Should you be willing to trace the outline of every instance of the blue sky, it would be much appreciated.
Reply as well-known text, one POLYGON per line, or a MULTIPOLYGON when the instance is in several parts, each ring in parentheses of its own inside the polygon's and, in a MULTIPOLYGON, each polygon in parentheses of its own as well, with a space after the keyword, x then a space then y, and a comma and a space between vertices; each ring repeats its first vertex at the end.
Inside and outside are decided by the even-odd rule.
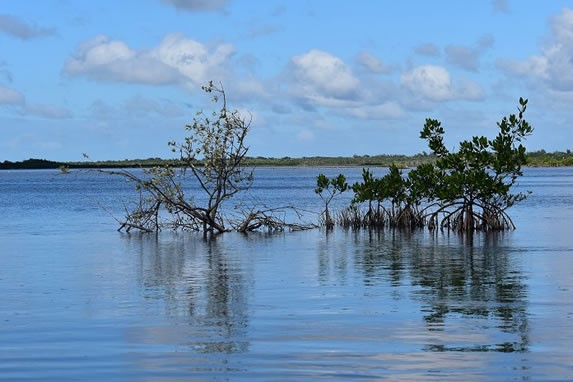
POLYGON ((248 142, 251 156, 295 157, 321 155, 414 154, 428 149, 418 137, 426 117, 440 119, 446 131, 446 143, 452 148, 462 139, 476 135, 495 136, 497 120, 515 111, 519 96, 530 99, 526 117, 536 130, 526 143, 529 150, 565 150, 573 147, 573 8, 570 1, 460 0, 365 0, 361 1, 315 0, 61 0, 25 1, 0 0, 0 161, 39 158, 69 161, 82 160, 84 151, 94 160, 172 156, 166 142, 184 138, 184 127, 199 109, 212 110, 209 98, 199 89, 210 80, 224 84, 230 106, 253 118, 248 142))

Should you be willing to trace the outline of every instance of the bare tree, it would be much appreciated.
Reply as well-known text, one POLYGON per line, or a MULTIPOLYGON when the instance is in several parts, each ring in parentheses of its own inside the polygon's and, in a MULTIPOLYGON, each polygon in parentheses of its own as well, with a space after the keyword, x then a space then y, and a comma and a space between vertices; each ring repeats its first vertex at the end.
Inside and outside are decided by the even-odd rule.
POLYGON ((136 188, 140 193, 138 202, 126 207, 125 219, 121 221, 119 230, 129 231, 133 229, 150 232, 157 231, 165 227, 198 231, 208 234, 216 234, 232 230, 244 232, 265 228, 269 231, 282 230, 286 227, 306 227, 302 225, 289 225, 272 213, 290 207, 254 209, 243 215, 242 220, 224 218, 223 204, 241 191, 247 190, 253 183, 253 171, 245 166, 245 160, 248 150, 245 140, 250 129, 251 117, 245 118, 236 110, 228 110, 225 90, 221 84, 217 85, 210 83, 201 89, 213 96, 213 103, 220 105, 220 109, 208 114, 202 111, 197 112, 192 124, 184 126, 189 133, 183 142, 169 141, 172 151, 179 154, 179 165, 174 167, 168 164, 144 170, 144 177, 139 177, 126 170, 106 172, 123 176, 136 184, 136 188), (202 197, 201 204, 196 204, 193 198, 185 193, 193 186, 198 188, 202 197))

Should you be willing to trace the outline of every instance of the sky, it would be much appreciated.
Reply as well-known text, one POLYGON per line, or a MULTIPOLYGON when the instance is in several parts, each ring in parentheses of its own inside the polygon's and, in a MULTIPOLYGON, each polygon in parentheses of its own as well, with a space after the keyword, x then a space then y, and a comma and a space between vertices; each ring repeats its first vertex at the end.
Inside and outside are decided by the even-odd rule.
POLYGON ((519 96, 530 100, 525 117, 536 130, 524 143, 529 150, 564 151, 573 148, 573 5, 571 1, 475 0, 367 0, 353 1, 331 0, 61 0, 25 1, 0 0, 0 161, 36 158, 64 161, 81 161, 85 152, 93 160, 173 157, 167 142, 183 140, 197 112, 217 109, 201 88, 211 80, 224 86, 229 107, 252 120, 247 142, 250 156, 280 157, 414 154, 429 150, 419 135, 426 118, 439 118, 446 132, 446 146, 455 150, 459 141, 475 135, 495 136, 499 119, 517 110, 519 96))

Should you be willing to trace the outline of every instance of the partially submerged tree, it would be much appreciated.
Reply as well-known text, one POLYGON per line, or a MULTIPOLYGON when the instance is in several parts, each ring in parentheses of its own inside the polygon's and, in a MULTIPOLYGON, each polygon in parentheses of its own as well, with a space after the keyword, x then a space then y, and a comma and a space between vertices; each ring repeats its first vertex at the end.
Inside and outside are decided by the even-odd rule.
POLYGON ((240 218, 225 216, 229 211, 224 209, 224 204, 239 192, 247 190, 251 186, 253 179, 252 169, 245 168, 244 160, 248 151, 245 140, 250 128, 251 118, 245 118, 236 110, 232 111, 228 109, 226 96, 223 86, 210 83, 202 89, 213 96, 213 102, 220 105, 220 109, 208 114, 201 111, 197 112, 192 124, 185 126, 189 134, 182 142, 169 142, 173 152, 179 153, 179 166, 175 167, 168 165, 144 169, 144 176, 140 177, 125 170, 107 172, 123 176, 134 182, 140 193, 138 202, 133 205, 126 206, 126 215, 120 226, 120 230, 135 229, 150 232, 159 230, 165 227, 198 231, 208 234, 217 234, 234 229, 243 232, 266 228, 270 231, 282 230, 287 227, 293 229, 306 227, 302 224, 288 224, 274 214, 290 207, 249 209, 248 213, 239 210, 240 218), (199 194, 189 196, 191 189, 199 190, 199 194))
POLYGON ((315 190, 315 193, 318 194, 323 201, 324 205, 324 209, 322 215, 322 224, 331 229, 335 225, 335 221, 330 212, 329 205, 336 196, 344 192, 349 188, 345 177, 342 173, 330 179, 323 174, 319 174, 315 190))
POLYGON ((386 223, 386 211, 382 203, 383 203, 387 196, 385 187, 382 179, 374 177, 370 169, 363 169, 362 174, 362 182, 355 182, 352 187, 354 194, 350 211, 354 211, 354 216, 357 216, 356 212, 361 204, 367 204, 366 212, 359 214, 362 218, 361 226, 374 227, 383 227, 386 223))
POLYGON ((387 174, 380 178, 374 177, 370 169, 363 169, 362 182, 357 182, 352 185, 354 197, 349 211, 356 211, 359 205, 367 204, 366 212, 352 215, 347 214, 344 216, 362 216, 361 227, 380 228, 386 226, 403 228, 408 227, 413 228, 422 226, 423 222, 419 210, 419 197, 413 193, 409 177, 404 177, 402 171, 393 163, 389 168, 387 174))
POLYGON ((390 200, 391 206, 389 217, 390 226, 401 228, 418 228, 423 226, 423 220, 422 213, 420 209, 421 197, 416 190, 413 176, 417 171, 411 172, 405 177, 400 169, 396 165, 392 165, 389 169, 388 174, 384 176, 387 192, 388 199, 390 200))
MULTIPOLYGON (((376 179, 368 168, 363 170, 363 181, 353 184, 354 197, 351 206, 342 212, 342 226, 357 228, 361 227, 378 228, 386 226, 401 228, 417 228, 427 224, 430 229, 443 228, 461 232, 513 229, 514 225, 506 210, 527 196, 523 193, 512 193, 512 189, 522 172, 521 168, 526 162, 525 148, 521 142, 534 130, 523 117, 528 101, 519 98, 518 114, 512 114, 498 123, 499 132, 493 140, 480 135, 461 142, 458 151, 451 151, 446 148, 443 137, 445 132, 438 120, 427 119, 420 137, 428 141, 428 145, 436 159, 435 163, 423 164, 412 170, 405 176, 397 166, 392 165, 385 176, 376 179), (355 205, 367 204, 366 213, 362 213, 355 205)), ((321 174, 317 183, 324 183, 324 188, 332 184, 321 174)), ((326 217, 330 215, 326 202, 326 217)), ((329 195, 334 197, 334 187, 329 195)))
POLYGON ((521 166, 526 163, 525 147, 520 142, 532 133, 533 129, 523 117, 528 101, 521 98, 519 100, 518 114, 512 114, 498 122, 499 132, 492 141, 483 136, 475 136, 470 140, 461 141, 458 151, 452 152, 446 148, 443 142, 444 131, 439 121, 427 118, 424 128, 421 132, 421 138, 426 139, 430 148, 438 158, 434 166, 434 184, 429 193, 441 204, 429 217, 429 228, 441 227, 466 232, 477 230, 496 230, 513 229, 514 225, 506 210, 527 196, 523 193, 512 193, 511 189, 522 174, 521 166))
POLYGON ((214 93, 213 102, 222 104, 220 110, 207 115, 202 111, 198 112, 192 124, 184 126, 190 134, 181 144, 174 141, 169 143, 174 152, 179 152, 182 165, 183 175, 189 170, 207 198, 207 205, 202 207, 185 208, 193 212, 190 217, 192 221, 200 223, 204 232, 223 232, 227 230, 221 211, 222 204, 240 191, 248 189, 252 183, 252 171, 245 168, 243 164, 248 148, 244 142, 250 127, 251 118, 244 118, 237 110, 229 111, 227 107, 226 95, 222 86, 217 87, 211 82, 202 89, 208 93, 214 93))

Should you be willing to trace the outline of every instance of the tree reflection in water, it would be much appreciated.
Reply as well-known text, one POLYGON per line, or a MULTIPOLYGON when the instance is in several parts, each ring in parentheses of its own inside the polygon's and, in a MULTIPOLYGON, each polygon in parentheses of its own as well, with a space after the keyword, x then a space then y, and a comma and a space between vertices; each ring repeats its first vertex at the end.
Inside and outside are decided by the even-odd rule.
POLYGON ((474 243, 471 237, 458 237, 453 240, 460 244, 455 245, 441 246, 436 243, 428 247, 418 247, 412 254, 412 283, 421 286, 420 296, 429 330, 445 330, 447 318, 454 315, 459 315, 480 320, 493 320, 501 332, 515 335, 512 341, 504 341, 493 344, 478 344, 470 347, 448 346, 428 347, 432 350, 523 352, 528 350, 529 338, 527 315, 527 290, 525 278, 511 261, 511 257, 503 249, 503 233, 489 233, 480 238, 482 243, 474 243))
POLYGON ((529 338, 526 277, 515 262, 515 253, 508 252, 511 233, 487 233, 477 234, 473 237, 443 234, 435 236, 426 232, 379 232, 350 233, 354 250, 354 264, 362 272, 364 285, 388 284, 398 291, 404 289, 410 292, 407 298, 419 302, 427 330, 436 334, 432 338, 442 332, 444 342, 453 342, 449 344, 428 344, 424 349, 430 351, 477 351, 528 352, 529 338), (494 338, 487 338, 484 344, 483 332, 491 333, 492 325, 498 330, 494 338), (455 332, 458 340, 447 338, 450 332, 455 332), (470 336, 463 338, 465 330, 470 336))
MULTIPOLYGON (((386 333, 369 344, 379 348, 380 354, 389 354, 391 343, 424 352, 525 352, 529 350, 528 300, 527 279, 522 271, 518 253, 512 251, 511 234, 476 234, 473 240, 455 235, 436 235, 423 231, 412 232, 366 231, 355 232, 336 230, 328 234, 320 232, 274 236, 231 236, 209 241, 193 236, 146 235, 132 241, 140 244, 140 278, 145 299, 154 299, 148 309, 164 308, 158 315, 168 318, 162 329, 146 328, 157 335, 153 343, 183 346, 196 356, 204 353, 203 361, 209 364, 234 358, 212 358, 228 354, 249 354, 272 343, 278 345, 285 341, 303 354, 307 348, 339 346, 343 349, 360 348, 360 339, 370 339, 372 333, 386 333), (249 298, 253 293, 258 303, 249 307, 249 298), (161 331, 171 333, 172 339, 161 338, 161 331), (253 337, 255 332, 268 334, 265 338, 253 337), (264 326, 252 328, 252 321, 264 326), (387 309, 395 301, 395 308, 387 309)), ((285 355, 277 350, 276 357, 285 355)), ((218 364, 217 368, 229 368, 218 364)))
MULTIPOLYGON (((185 345, 199 353, 227 353, 247 352, 249 345, 247 338, 248 319, 247 310, 247 292, 242 263, 235 261, 215 239, 205 239, 192 235, 188 236, 175 234, 166 236, 148 235, 137 235, 140 246, 140 277, 146 299, 160 299, 164 301, 165 314, 170 320, 174 320, 180 331, 173 340, 178 346, 185 345)), ((160 343, 166 339, 158 339, 160 343)))

